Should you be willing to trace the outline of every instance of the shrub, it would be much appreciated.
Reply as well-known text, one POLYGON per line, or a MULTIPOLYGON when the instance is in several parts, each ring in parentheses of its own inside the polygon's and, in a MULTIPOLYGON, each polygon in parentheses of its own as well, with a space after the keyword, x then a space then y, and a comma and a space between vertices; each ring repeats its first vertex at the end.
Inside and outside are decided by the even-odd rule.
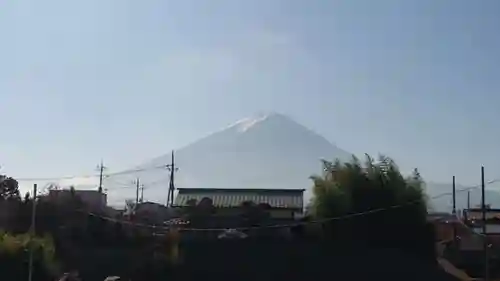
POLYGON ((0 276, 5 276, 12 280, 23 280, 27 279, 29 271, 29 262, 30 246, 33 250, 33 281, 53 280, 58 272, 58 266, 55 259, 55 250, 53 242, 50 237, 34 237, 28 234, 14 235, 3 232, 0 235, 0 276))

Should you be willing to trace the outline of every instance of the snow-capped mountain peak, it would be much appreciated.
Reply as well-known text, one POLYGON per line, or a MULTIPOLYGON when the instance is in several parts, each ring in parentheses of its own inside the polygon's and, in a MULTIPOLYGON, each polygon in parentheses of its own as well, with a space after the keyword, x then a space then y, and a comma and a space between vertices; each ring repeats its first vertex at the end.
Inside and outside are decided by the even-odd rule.
POLYGON ((268 115, 264 115, 260 116, 248 118, 245 118, 241 120, 240 120, 230 127, 237 128, 235 129, 239 132, 245 132, 260 122, 264 121, 265 120, 270 116, 268 115))
POLYGON ((227 130, 235 130, 238 132, 243 133, 254 127, 260 123, 273 119, 289 119, 289 118, 279 113, 273 112, 269 112, 267 113, 263 113, 257 114, 253 116, 244 118, 239 120, 231 125, 223 129, 222 131, 227 130))
MULTIPOLYGON (((322 173, 321 159, 331 159, 340 158, 344 160, 351 160, 351 154, 333 145, 324 138, 283 114, 275 113, 266 113, 243 119, 226 128, 215 132, 176 151, 175 158, 179 168, 176 178, 176 187, 188 188, 260 188, 279 189, 286 188, 309 189, 312 185, 309 176, 322 173)), ((165 200, 167 190, 163 187, 168 183, 164 170, 155 170, 141 174, 141 182, 157 182, 164 179, 166 183, 157 185, 157 190, 152 186, 145 195, 148 200, 165 200)), ((162 165, 170 163, 170 152, 139 167, 149 167, 162 165)))

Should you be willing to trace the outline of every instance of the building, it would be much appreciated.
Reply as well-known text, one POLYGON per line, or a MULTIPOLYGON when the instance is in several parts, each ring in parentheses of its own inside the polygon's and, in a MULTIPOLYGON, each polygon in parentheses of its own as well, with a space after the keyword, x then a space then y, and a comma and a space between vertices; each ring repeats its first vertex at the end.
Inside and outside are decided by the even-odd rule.
POLYGON ((91 210, 96 211, 102 211, 106 210, 107 204, 107 195, 96 190, 78 190, 63 189, 59 190, 50 190, 48 194, 42 200, 48 200, 52 202, 61 203, 68 202, 74 197, 76 197, 91 210))
POLYGON ((217 213, 230 215, 240 213, 242 204, 246 202, 252 202, 257 205, 262 204, 267 204, 271 218, 278 219, 293 219, 302 215, 304 207, 304 201, 303 197, 304 189, 218 189, 196 188, 179 188, 177 196, 174 203, 176 207, 188 207, 195 202, 199 202, 205 198, 211 199, 212 203, 217 210, 217 213))
POLYGON ((458 231, 461 231, 463 227, 460 222, 458 218, 454 215, 450 213, 429 213, 427 217, 427 221, 433 224, 435 229, 436 237, 436 241, 449 241, 453 240, 454 236, 454 232, 459 235, 458 231))
MULTIPOLYGON (((468 209, 464 209, 463 212, 463 217, 464 219, 472 224, 476 221, 477 222, 481 222, 482 220, 482 209, 480 208, 472 208, 468 209)), ((487 208, 485 211, 485 216, 488 224, 494 224, 492 223, 500 224, 500 209, 495 209, 487 208)))
POLYGON ((175 216, 174 212, 169 208, 164 205, 152 202, 144 202, 138 204, 135 210, 136 219, 153 224, 161 224, 175 216))
POLYGON ((483 223, 483 216, 481 208, 471 208, 463 210, 463 216, 464 224, 473 232, 482 235, 486 236, 488 240, 492 245, 492 247, 496 249, 500 249, 500 209, 491 208, 488 204, 486 207, 485 214, 486 224, 483 223), (483 230, 483 224, 485 227, 485 233, 483 230))
MULTIPOLYGON (((428 221, 434 224, 436 232, 436 240, 440 242, 450 242, 456 239, 460 251, 467 252, 482 251, 484 244, 484 237, 480 235, 480 228, 469 225, 469 223, 466 218, 475 219, 480 215, 476 209, 474 212, 467 213, 469 212, 464 211, 464 221, 463 221, 455 215, 447 213, 436 213, 428 215, 428 221), (456 238, 453 237, 455 233, 456 238)), ((493 233, 489 233, 488 238, 489 243, 495 242, 495 235, 490 235, 493 233)))

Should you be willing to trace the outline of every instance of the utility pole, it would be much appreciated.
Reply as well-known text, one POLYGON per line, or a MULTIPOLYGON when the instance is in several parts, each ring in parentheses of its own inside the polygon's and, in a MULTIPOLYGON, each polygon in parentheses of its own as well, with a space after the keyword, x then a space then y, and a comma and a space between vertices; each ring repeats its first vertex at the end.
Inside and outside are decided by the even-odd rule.
POLYGON ((140 203, 143 203, 144 187, 144 186, 142 183, 140 187, 141 192, 140 199, 140 203))
POLYGON ((452 181, 452 213, 454 215, 456 215, 456 185, 455 176, 453 176, 452 181))
POLYGON ((136 182, 136 199, 135 201, 136 205, 136 209, 139 203, 139 194, 140 184, 140 180, 141 179, 137 178, 135 184, 136 182))
POLYGON ((452 181, 452 200, 453 204, 452 209, 452 213, 454 217, 453 226, 453 237, 454 247, 458 246, 457 245, 457 235, 456 222, 455 220, 457 219, 456 208, 456 185, 455 176, 453 176, 452 181))
POLYGON ((29 232, 30 232, 29 262, 29 266, 28 281, 32 281, 33 273, 33 255, 34 247, 33 243, 35 234, 36 211, 37 197, 37 184, 34 184, 33 187, 32 206, 32 210, 31 223, 29 232))
POLYGON ((99 185, 98 189, 99 193, 102 193, 103 177, 103 173, 106 167, 103 164, 103 160, 101 160, 101 162, 99 166, 98 165, 99 175, 99 185))
POLYGON ((174 155, 174 151, 172 151, 171 158, 171 164, 170 164, 166 166, 167 168, 170 172, 170 177, 168 194, 167 203, 167 207, 169 207, 173 206, 174 196, 175 187, 174 180, 174 173, 179 169, 175 166, 174 155))
POLYGON ((484 166, 481 166, 481 191, 482 197, 481 201, 482 213, 482 231, 484 258, 484 267, 485 265, 484 279, 485 281, 489 281, 489 270, 488 249, 488 242, 486 218, 486 211, 485 190, 485 189, 484 166))
POLYGON ((471 190, 467 191, 467 209, 470 210, 470 191, 471 190))

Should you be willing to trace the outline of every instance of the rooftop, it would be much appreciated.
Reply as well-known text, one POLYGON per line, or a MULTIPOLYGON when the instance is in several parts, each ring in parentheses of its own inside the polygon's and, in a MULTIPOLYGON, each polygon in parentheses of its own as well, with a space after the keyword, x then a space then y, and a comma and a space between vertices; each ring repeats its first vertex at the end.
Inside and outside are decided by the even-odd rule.
POLYGON ((428 221, 456 221, 458 220, 457 216, 450 213, 429 213, 427 216, 428 221))
MULTIPOLYGON (((482 208, 470 208, 468 209, 464 209, 465 212, 482 212, 482 208)), ((496 208, 487 208, 486 207, 485 212, 490 213, 496 212, 500 212, 500 209, 496 208)))
POLYGON ((187 201, 194 199, 198 202, 205 198, 210 198, 213 202, 214 206, 223 208, 230 207, 237 207, 246 201, 251 201, 257 204, 265 203, 270 205, 272 208, 303 209, 303 195, 304 189, 219 189, 197 188, 180 188, 175 201, 175 206, 187 206, 187 201))
POLYGON ((50 193, 67 193, 74 192, 80 194, 86 193, 90 194, 95 193, 102 193, 97 190, 98 189, 93 190, 83 189, 74 189, 74 191, 73 191, 70 189, 53 189, 48 192, 50 193))

